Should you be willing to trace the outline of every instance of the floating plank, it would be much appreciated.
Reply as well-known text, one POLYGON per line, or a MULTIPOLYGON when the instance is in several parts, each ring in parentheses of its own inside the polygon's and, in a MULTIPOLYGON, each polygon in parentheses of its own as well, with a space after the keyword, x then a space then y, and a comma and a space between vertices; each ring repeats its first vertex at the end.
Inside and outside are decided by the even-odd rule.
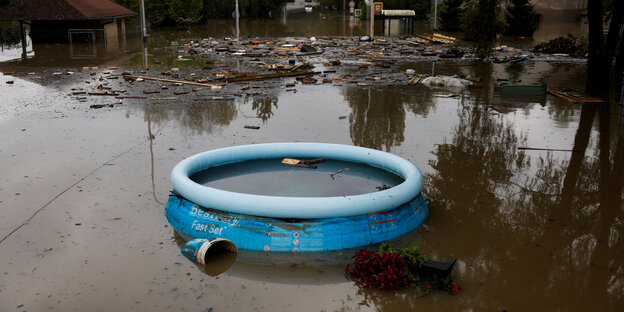
POLYGON ((199 86, 208 87, 215 89, 219 89, 223 86, 217 85, 201 83, 187 81, 183 81, 168 79, 159 78, 142 76, 127 75, 126 77, 133 79, 140 79, 167 82, 182 84, 193 85, 199 86))
POLYGON ((226 78, 225 80, 228 82, 247 81, 252 80, 256 80, 269 79, 286 77, 303 76, 308 76, 312 75, 319 74, 319 72, 306 71, 304 72, 287 72, 281 73, 265 74, 246 76, 241 76, 226 78))
POLYGON ((545 151, 551 151, 570 152, 583 152, 586 150, 582 149, 561 149, 545 148, 525 147, 517 147, 518 150, 526 150, 545 151))
POLYGON ((557 97, 563 99, 572 103, 580 104, 601 103, 606 102, 600 98, 595 98, 587 97, 581 93, 576 91, 567 91, 559 89, 547 88, 547 93, 557 97))

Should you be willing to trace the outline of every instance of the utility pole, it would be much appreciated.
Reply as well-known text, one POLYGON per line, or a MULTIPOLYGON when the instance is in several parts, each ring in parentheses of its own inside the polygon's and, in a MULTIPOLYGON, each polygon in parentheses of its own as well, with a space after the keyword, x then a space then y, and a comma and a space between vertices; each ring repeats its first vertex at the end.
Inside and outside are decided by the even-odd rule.
POLYGON ((144 0, 141 0, 140 4, 141 18, 141 22, 142 32, 143 42, 146 42, 147 32, 146 28, 145 11, 144 0))
POLYGON ((374 11, 373 0, 371 0, 369 1, 370 5, 369 7, 370 13, 370 38, 372 39, 374 36, 374 11))
POLYGON ((434 8, 434 26, 433 28, 434 30, 437 29, 437 8, 438 0, 433 0, 435 1, 434 8))
POLYGON ((240 17, 239 10, 238 0, 236 0, 235 5, 235 9, 236 27, 236 38, 238 39, 240 35, 239 20, 239 15, 240 17))

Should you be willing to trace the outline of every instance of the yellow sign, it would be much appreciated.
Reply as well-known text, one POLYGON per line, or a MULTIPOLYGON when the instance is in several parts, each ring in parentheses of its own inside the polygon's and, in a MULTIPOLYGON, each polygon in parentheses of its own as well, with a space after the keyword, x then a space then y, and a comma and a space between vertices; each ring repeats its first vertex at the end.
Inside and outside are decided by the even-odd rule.
POLYGON ((355 17, 360 17, 362 14, 362 9, 355 9, 354 14, 355 17))
POLYGON ((375 2, 373 3, 374 13, 376 15, 381 15, 383 10, 383 2, 375 2))

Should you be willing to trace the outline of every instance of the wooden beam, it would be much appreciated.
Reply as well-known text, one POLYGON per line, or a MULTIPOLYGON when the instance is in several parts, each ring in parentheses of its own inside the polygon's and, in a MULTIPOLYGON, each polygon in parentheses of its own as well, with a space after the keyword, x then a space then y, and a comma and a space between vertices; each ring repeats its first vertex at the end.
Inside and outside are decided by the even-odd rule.
POLYGON ((308 76, 318 74, 320 73, 318 72, 307 71, 303 72, 300 71, 296 72, 288 72, 269 74, 264 74, 249 76, 242 76, 226 78, 227 82, 232 82, 245 81, 258 80, 269 79, 286 77, 303 76, 308 76))
POLYGON ((201 83, 185 81, 176 80, 159 78, 142 76, 129 75, 125 75, 123 76, 128 78, 135 79, 140 79, 157 81, 175 83, 200 86, 206 87, 210 87, 212 89, 218 89, 222 88, 222 85, 217 85, 201 83))

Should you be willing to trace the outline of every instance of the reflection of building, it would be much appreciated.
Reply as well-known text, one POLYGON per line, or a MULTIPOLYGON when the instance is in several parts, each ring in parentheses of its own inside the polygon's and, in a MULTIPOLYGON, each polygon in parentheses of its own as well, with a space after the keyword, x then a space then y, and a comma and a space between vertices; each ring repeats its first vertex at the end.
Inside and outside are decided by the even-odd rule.
POLYGON ((23 58, 26 54, 24 24, 28 24, 30 28, 30 35, 36 56, 38 50, 46 49, 46 54, 51 52, 56 55, 77 58, 101 58, 117 53, 125 48, 126 40, 126 18, 138 15, 137 13, 113 2, 106 0, 22 0, 1 8, 0 9, 0 20, 19 21, 22 34, 23 58))

